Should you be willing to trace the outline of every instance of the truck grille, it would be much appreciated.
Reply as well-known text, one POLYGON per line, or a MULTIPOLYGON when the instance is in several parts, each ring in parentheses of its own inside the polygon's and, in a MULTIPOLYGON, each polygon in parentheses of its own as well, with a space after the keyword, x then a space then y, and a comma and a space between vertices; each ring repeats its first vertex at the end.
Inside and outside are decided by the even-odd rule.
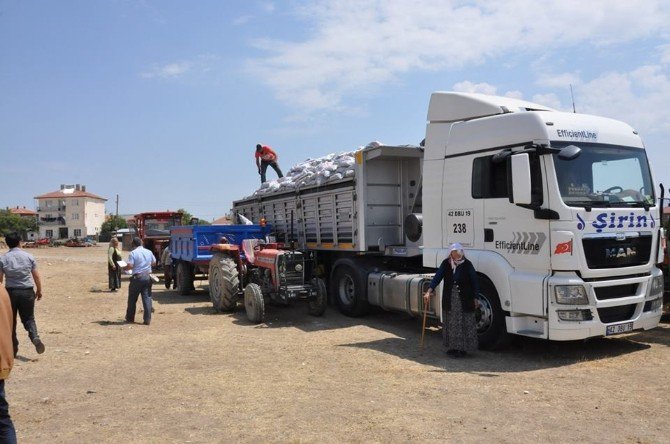
POLYGON ((599 308, 597 309, 599 317, 602 323, 610 323, 624 321, 631 319, 635 312, 636 306, 638 304, 628 304, 630 305, 614 306, 616 307, 599 308))
POLYGON ((642 265, 648 263, 650 257, 652 240, 652 236, 649 234, 618 241, 612 238, 585 238, 582 240, 587 264, 590 269, 615 268, 642 265))
POLYGON ((298 252, 293 252, 291 253, 286 253, 279 256, 278 261, 278 271, 279 283, 281 286, 292 285, 300 285, 304 284, 305 263, 303 254, 298 252), (300 269, 296 271, 296 267, 300 269))
POLYGON ((622 285, 606 287, 596 287, 594 288, 597 300, 601 300, 614 299, 631 296, 633 296, 637 293, 638 284, 629 284, 625 285, 622 285))

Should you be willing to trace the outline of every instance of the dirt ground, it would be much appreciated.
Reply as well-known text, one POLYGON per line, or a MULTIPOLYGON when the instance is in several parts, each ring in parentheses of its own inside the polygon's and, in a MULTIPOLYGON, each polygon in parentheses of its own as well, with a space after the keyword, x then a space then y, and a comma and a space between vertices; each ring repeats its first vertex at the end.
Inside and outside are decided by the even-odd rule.
POLYGON ((20 352, 6 387, 11 412, 20 442, 369 442, 397 442, 434 440, 524 442, 670 442, 670 399, 667 391, 670 356, 670 324, 664 323, 656 330, 582 342, 558 343, 521 339, 504 352, 481 352, 460 361, 446 358, 436 327, 427 332, 425 351, 419 353, 420 321, 403 315, 379 312, 360 319, 347 318, 330 306, 323 318, 308 317, 305 306, 267 308, 267 323, 254 326, 247 321, 242 306, 233 314, 214 314, 204 282, 192 296, 181 296, 161 285, 154 285, 154 315, 151 326, 124 324, 127 280, 120 293, 107 292, 105 246, 85 248, 44 248, 29 250, 37 259, 42 274, 44 299, 36 304, 36 319, 47 352, 38 356, 19 324, 20 352))

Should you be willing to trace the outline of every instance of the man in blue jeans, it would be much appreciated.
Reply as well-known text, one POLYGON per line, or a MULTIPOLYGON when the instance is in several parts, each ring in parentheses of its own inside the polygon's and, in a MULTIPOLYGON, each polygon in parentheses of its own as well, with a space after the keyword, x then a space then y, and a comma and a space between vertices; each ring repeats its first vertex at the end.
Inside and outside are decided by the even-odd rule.
POLYGON ((152 252, 142 246, 142 240, 138 237, 134 237, 132 241, 134 248, 130 253, 124 270, 132 270, 132 274, 128 291, 128 296, 127 309, 125 318, 127 322, 133 323, 135 317, 137 298, 141 293, 144 313, 143 317, 144 325, 150 325, 151 320, 152 302, 152 277, 151 279, 152 266, 156 265, 155 257, 152 252))
POLYGON ((35 301, 42 298, 41 280, 34 257, 20 248, 21 238, 18 233, 11 233, 6 236, 6 242, 10 250, 0 258, 0 284, 5 280, 5 285, 10 297, 13 314, 13 334, 14 356, 17 356, 19 343, 16 332, 16 319, 18 314, 31 341, 39 354, 44 353, 45 347, 39 336, 34 315, 35 301))

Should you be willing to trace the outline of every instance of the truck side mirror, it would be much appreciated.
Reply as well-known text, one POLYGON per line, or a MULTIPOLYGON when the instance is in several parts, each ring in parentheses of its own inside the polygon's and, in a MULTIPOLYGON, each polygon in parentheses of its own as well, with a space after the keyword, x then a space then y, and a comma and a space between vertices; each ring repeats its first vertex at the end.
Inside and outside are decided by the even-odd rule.
POLYGON ((514 154, 510 157, 511 163, 510 162, 511 168, 508 170, 511 177, 511 185, 510 196, 510 202, 519 205, 529 205, 532 203, 531 188, 530 158, 528 153, 514 154))

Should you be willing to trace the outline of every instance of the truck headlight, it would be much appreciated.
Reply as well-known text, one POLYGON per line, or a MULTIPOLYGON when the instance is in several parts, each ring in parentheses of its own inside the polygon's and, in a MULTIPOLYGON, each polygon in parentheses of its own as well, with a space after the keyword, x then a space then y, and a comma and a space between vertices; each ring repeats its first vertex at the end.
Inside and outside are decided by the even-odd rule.
POLYGON ((664 279, 662 275, 660 276, 653 277, 651 283, 650 296, 653 296, 658 295, 663 293, 664 289, 664 279))
POLYGON ((588 305, 588 299, 585 288, 580 285, 560 285, 555 287, 555 296, 557 304, 574 305, 588 305))

